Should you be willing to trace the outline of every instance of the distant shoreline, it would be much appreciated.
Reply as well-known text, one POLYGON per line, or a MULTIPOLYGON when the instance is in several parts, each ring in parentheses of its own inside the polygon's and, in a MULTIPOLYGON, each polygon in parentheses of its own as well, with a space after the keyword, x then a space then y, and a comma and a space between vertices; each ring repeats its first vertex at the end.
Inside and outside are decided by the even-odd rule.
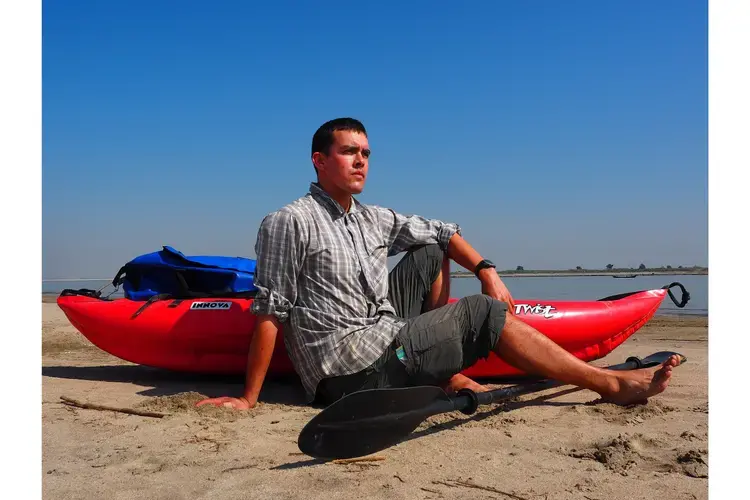
MULTIPOLYGON (((625 277, 634 276, 675 275, 708 275, 708 268, 690 268, 688 269, 673 269, 619 270, 621 269, 611 271, 603 270, 539 270, 517 271, 504 270, 497 273, 502 277, 569 277, 586 276, 625 277)), ((68 279, 43 279, 42 282, 79 282, 96 281, 100 282, 111 281, 111 278, 72 278, 68 279)), ((473 273, 466 271, 455 271, 450 273, 451 277, 459 278, 474 277, 473 273)))
MULTIPOLYGON (((584 276, 595 277, 621 277, 626 280, 631 276, 635 277, 644 276, 667 275, 708 275, 708 269, 702 269, 694 270, 674 270, 620 271, 558 271, 554 270, 550 271, 499 271, 498 276, 503 277, 578 277, 584 276)), ((467 271, 457 271, 450 274, 451 278, 473 278, 474 274, 467 271)))

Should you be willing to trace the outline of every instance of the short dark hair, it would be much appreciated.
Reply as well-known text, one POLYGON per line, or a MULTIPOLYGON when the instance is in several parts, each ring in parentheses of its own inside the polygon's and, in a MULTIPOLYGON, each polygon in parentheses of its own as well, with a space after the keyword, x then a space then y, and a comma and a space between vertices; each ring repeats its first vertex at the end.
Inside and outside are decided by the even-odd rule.
POLYGON ((366 136, 368 136, 364 126, 360 121, 353 118, 346 117, 342 118, 337 118, 329 121, 320 126, 313 136, 311 152, 311 156, 316 152, 328 154, 330 148, 333 143, 333 134, 337 131, 347 131, 358 132, 366 136))

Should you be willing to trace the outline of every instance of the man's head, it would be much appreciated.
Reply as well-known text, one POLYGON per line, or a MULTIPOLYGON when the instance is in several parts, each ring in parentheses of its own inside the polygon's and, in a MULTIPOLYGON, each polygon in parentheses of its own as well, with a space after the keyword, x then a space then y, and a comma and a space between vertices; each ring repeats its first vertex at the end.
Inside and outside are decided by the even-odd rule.
POLYGON ((367 175, 370 152, 366 130, 361 122, 352 118, 338 118, 322 124, 313 136, 311 158, 320 183, 326 188, 349 194, 359 194, 363 190, 367 175))

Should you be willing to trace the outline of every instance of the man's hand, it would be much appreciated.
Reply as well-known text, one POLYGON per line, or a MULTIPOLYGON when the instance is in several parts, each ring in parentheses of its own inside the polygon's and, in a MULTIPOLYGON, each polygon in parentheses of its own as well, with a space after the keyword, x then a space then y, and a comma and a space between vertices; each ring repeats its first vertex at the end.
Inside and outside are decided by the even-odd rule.
POLYGON ((205 399, 197 403, 196 407, 209 404, 219 407, 226 407, 241 410, 247 410, 253 408, 257 401, 251 401, 243 397, 238 398, 230 397, 220 397, 216 398, 205 399))
POLYGON ((493 268, 486 268, 479 272, 479 278, 482 284, 481 289, 482 293, 508 304, 509 314, 515 314, 515 303, 509 291, 496 272, 493 268))

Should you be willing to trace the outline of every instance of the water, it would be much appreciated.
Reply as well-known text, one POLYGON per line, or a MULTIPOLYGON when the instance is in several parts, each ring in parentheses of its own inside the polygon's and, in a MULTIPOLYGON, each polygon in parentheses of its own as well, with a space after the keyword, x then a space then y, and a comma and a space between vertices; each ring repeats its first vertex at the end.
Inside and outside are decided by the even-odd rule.
MULTIPOLYGON (((644 290, 657 289, 674 282, 682 282, 692 297, 685 308, 679 310, 669 297, 665 298, 657 314, 687 314, 708 316, 708 275, 656 275, 654 276, 641 276, 631 279, 615 279, 609 276, 597 277, 515 277, 502 278, 515 299, 546 300, 595 300, 616 294, 644 290)), ((98 290, 105 287, 102 291, 104 296, 114 291, 109 279, 85 281, 42 281, 42 293, 57 294, 65 288, 79 289, 84 288, 98 290)), ((458 298, 482 292, 479 281, 473 278, 452 278, 451 283, 451 296, 458 298)), ((678 287, 671 290, 679 301, 682 295, 678 287)), ((122 291, 118 290, 112 297, 122 296, 122 291)))

